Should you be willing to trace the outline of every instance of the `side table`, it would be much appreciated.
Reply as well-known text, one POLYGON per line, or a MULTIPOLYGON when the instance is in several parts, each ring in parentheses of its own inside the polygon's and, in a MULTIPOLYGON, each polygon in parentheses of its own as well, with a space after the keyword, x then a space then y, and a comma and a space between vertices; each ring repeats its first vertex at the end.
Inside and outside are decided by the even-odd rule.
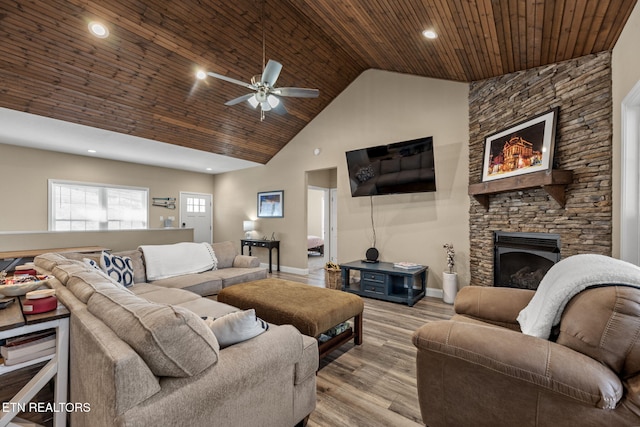
MULTIPOLYGON (((56 329, 56 351, 54 355, 46 356, 11 366, 0 365, 0 376, 33 365, 49 360, 47 364, 18 392, 10 402, 4 402, 3 407, 9 410, 1 413, 0 426, 6 426, 17 416, 21 408, 28 407, 28 402, 55 376, 54 402, 64 405, 68 400, 67 386, 68 382, 69 342, 69 311, 60 303, 55 311, 38 314, 23 314, 21 306, 24 297, 20 297, 20 303, 14 303, 0 311, 0 340, 12 337, 49 329, 56 329)), ((53 415, 54 427, 66 427, 67 415, 65 411, 58 408, 53 415)))
POLYGON ((241 254, 245 255, 244 254, 244 247, 248 245, 249 251, 249 255, 252 255, 252 247, 258 247, 265 248, 269 250, 269 273, 272 273, 272 250, 275 249, 277 250, 277 271, 280 271, 280 252, 279 245, 280 241, 274 240, 268 240, 246 239, 241 239, 241 254))

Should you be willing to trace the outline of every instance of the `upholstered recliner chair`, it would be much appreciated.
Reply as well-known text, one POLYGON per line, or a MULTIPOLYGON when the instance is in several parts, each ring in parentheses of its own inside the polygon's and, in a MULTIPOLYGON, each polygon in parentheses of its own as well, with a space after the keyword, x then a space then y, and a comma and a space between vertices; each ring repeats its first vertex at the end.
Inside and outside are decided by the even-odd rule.
POLYGON ((549 339, 523 334, 517 319, 521 310, 527 306, 534 295, 534 291, 508 288, 469 286, 459 292, 454 305, 456 313, 451 320, 427 323, 414 333, 413 342, 417 349, 417 384, 421 413, 425 424, 430 427, 451 426, 640 426, 640 291, 637 287, 608 285, 584 289, 571 298, 562 312, 559 325, 555 327, 549 339))

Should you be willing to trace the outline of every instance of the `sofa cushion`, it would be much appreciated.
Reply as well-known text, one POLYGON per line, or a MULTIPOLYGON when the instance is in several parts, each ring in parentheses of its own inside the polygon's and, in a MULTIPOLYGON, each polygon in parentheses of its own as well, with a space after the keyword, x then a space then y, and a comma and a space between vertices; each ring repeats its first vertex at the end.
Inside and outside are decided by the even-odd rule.
POLYGON ((212 300, 207 298, 198 298, 198 299, 176 304, 193 312, 201 317, 209 317, 218 318, 230 313, 238 311, 239 309, 230 305, 212 300))
POLYGON ((267 270, 261 267, 253 268, 238 268, 232 267, 216 271, 218 277, 222 280, 222 288, 241 283, 253 281, 267 278, 267 270))
POLYGON ((45 253, 34 258, 34 262, 36 266, 48 271, 52 271, 57 265, 67 264, 71 261, 63 255, 56 253, 45 253))
POLYGON ((155 287, 157 289, 150 291, 146 291, 141 294, 135 292, 137 285, 132 288, 133 293, 148 301, 156 303, 178 305, 185 302, 201 299, 202 297, 194 293, 182 289, 155 287))
POLYGON ((219 345, 213 333, 203 320, 194 313, 182 307, 150 302, 123 289, 112 288, 96 291, 91 297, 87 305, 89 312, 99 318, 140 355, 155 375, 173 377, 190 377, 198 374, 217 362, 219 353, 219 345))
POLYGON ((125 288, 120 285, 115 283, 107 276, 103 272, 95 270, 88 270, 70 273, 66 286, 80 301, 86 304, 95 291, 101 289, 119 288, 125 291, 125 288))
POLYGON ((202 296, 213 295, 218 293, 223 288, 222 279, 217 273, 221 270, 216 270, 199 273, 189 274, 153 281, 152 284, 168 288, 175 288, 188 290, 202 296))
POLYGON ((104 252, 101 253, 100 260, 100 266, 105 273, 110 277, 121 284, 126 287, 132 286, 134 282, 133 267, 131 258, 127 256, 121 256, 104 252))
POLYGON ((211 328, 221 348, 225 348, 234 344, 248 340, 257 336, 268 330, 269 326, 266 322, 257 317, 254 308, 249 310, 233 312, 217 318, 209 318, 205 319, 205 323, 211 328))
POLYGON ((62 284, 66 286, 71 275, 81 272, 92 271, 86 264, 80 261, 71 260, 68 264, 61 264, 56 266, 51 270, 53 274, 62 284))
POLYGON ((211 245, 216 257, 218 261, 217 267, 219 269, 232 267, 234 260, 238 253, 233 242, 229 241, 214 243, 211 245))

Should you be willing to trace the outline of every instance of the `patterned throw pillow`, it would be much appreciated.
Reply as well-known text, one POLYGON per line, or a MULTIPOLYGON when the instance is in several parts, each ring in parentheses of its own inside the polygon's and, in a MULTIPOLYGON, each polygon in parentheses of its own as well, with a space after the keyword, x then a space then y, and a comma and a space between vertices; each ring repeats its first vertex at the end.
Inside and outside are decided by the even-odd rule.
POLYGON ((96 272, 102 276, 107 279, 115 285, 119 287, 124 288, 124 287, 121 283, 105 273, 100 266, 95 260, 87 258, 83 258, 83 262, 88 266, 93 268, 96 272))
POLYGON ((131 258, 114 255, 104 252, 102 252, 100 259, 100 264, 102 269, 108 276, 126 287, 130 287, 134 284, 133 277, 133 267, 131 258))

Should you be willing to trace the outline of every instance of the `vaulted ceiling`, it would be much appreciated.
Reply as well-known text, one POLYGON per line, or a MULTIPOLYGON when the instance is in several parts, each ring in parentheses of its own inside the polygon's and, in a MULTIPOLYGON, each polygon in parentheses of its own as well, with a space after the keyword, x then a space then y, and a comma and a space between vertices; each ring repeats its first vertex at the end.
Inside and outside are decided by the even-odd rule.
POLYGON ((231 1, 195 0, 167 1, 163 0, 0 0, 0 107, 6 108, 265 164, 364 70, 372 68, 456 81, 473 81, 612 49, 637 0, 585 0, 581 1, 537 0, 238 0, 231 1), (276 85, 319 88, 319 99, 283 98, 290 114, 281 116, 269 112, 262 123, 259 112, 245 104, 225 107, 224 102, 247 93, 246 88, 216 79, 195 80, 198 67, 247 82, 263 67, 263 24, 266 59, 276 59, 284 66, 276 85), (88 33, 87 26, 92 19, 104 22, 111 33, 107 39, 98 39, 88 33), (424 29, 432 29, 440 36, 430 41, 421 34, 424 29))

